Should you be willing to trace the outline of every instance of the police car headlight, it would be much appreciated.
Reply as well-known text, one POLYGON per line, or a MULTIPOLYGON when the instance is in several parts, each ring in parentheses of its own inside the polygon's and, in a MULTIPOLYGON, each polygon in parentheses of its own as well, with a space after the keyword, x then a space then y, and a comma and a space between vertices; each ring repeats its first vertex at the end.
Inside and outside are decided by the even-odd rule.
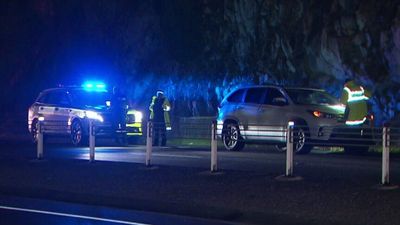
POLYGON ((102 116, 98 113, 93 111, 86 111, 86 117, 90 119, 97 120, 101 122, 105 121, 104 120, 102 116))
POLYGON ((137 111, 135 113, 134 111, 135 118, 135 122, 140 122, 138 123, 142 122, 143 114, 141 112, 137 111))

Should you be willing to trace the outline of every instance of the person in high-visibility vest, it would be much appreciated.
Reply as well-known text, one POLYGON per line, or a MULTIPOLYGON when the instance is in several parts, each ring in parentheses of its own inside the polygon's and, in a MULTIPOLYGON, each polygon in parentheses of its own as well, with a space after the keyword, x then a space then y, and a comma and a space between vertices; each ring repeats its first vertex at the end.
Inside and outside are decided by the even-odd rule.
POLYGON ((159 145, 159 138, 161 135, 161 146, 165 146, 167 141, 166 134, 166 130, 170 130, 171 129, 171 125, 169 115, 169 113, 171 106, 168 100, 164 95, 164 93, 162 90, 158 90, 157 95, 152 97, 152 101, 149 108, 150 110, 150 118, 153 122, 153 128, 154 132, 153 145, 155 146, 159 145))
POLYGON ((346 105, 345 115, 346 125, 359 125, 363 124, 367 119, 368 112, 368 108, 367 101, 371 97, 369 92, 360 85, 356 83, 353 79, 346 79, 340 100, 342 104, 346 105))

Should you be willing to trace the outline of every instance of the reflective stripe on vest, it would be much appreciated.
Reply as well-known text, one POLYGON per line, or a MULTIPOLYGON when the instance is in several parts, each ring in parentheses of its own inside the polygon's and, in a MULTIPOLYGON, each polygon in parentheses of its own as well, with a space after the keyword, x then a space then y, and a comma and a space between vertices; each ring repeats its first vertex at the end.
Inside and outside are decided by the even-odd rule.
POLYGON ((346 121, 346 125, 358 125, 362 124, 366 121, 366 117, 365 117, 361 120, 350 120, 346 121))
POLYGON ((368 97, 364 95, 364 91, 363 87, 360 86, 360 89, 362 90, 357 91, 353 91, 349 88, 348 87, 344 87, 344 89, 348 94, 348 98, 347 102, 349 103, 351 102, 355 102, 364 100, 368 100, 369 99, 368 97))

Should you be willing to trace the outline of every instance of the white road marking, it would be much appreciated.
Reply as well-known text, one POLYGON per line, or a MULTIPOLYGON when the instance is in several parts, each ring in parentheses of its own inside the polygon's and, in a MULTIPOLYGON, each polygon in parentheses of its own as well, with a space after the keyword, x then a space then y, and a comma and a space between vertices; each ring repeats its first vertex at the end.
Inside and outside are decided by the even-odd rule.
POLYGON ((177 158, 194 158, 199 159, 204 157, 198 156, 194 156, 182 155, 166 154, 153 153, 154 156, 172 157, 177 158))
POLYGON ((139 223, 127 221, 119 220, 108 219, 104 218, 87 216, 72 214, 65 213, 61 213, 49 211, 38 210, 22 208, 13 207, 3 206, 0 205, 0 209, 10 210, 28 212, 42 214, 52 215, 59 216, 76 218, 83 219, 99 221, 117 223, 121 224, 136 225, 151 225, 149 224, 139 223))
MULTIPOLYGON (((180 158, 184 158, 201 159, 205 157, 200 156, 188 155, 184 155, 168 154, 152 153, 153 156, 167 157, 180 158)), ((118 155, 114 155, 117 153, 104 153, 98 152, 100 153, 96 153, 96 157, 105 158, 109 156, 106 155, 111 155, 110 157, 119 157, 118 155)), ((127 153, 122 153, 125 154, 135 155, 142 156, 143 156, 147 153, 142 153, 131 152, 127 153)), ((84 158, 84 159, 88 158, 89 154, 87 153, 83 153, 85 154, 80 154, 82 155, 78 158, 84 158)))

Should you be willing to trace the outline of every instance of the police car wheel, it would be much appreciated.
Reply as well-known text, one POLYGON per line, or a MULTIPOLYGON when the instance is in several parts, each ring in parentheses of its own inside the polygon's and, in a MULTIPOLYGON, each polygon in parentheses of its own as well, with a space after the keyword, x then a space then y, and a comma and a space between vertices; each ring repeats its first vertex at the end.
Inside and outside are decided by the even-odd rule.
POLYGON ((73 145, 77 146, 82 144, 83 142, 84 137, 83 134, 83 129, 81 123, 78 121, 76 120, 72 122, 71 129, 71 141, 73 145))
POLYGON ((38 133, 38 122, 39 121, 35 120, 32 122, 31 129, 31 139, 33 143, 37 143, 38 133))

